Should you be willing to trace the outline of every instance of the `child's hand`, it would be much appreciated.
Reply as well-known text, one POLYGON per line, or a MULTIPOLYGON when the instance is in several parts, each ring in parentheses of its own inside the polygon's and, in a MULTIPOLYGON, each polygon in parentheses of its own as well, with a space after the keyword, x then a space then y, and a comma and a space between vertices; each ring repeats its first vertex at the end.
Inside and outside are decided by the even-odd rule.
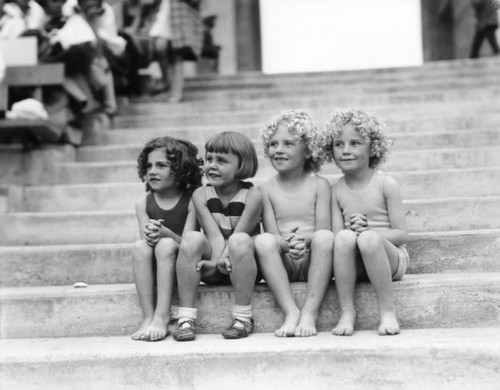
POLYGON ((200 260, 196 265, 196 271, 199 272, 204 268, 207 270, 211 270, 216 268, 217 265, 215 261, 205 260, 200 260))
POLYGON ((290 229, 290 233, 285 237, 285 241, 289 243, 294 237, 295 236, 298 229, 299 229, 298 225, 297 227, 292 227, 294 228, 290 229))
POLYGON ((220 272, 227 275, 228 274, 232 271, 232 266, 230 262, 229 258, 225 257, 217 260, 217 267, 220 272))
POLYGON ((146 225, 144 232, 148 245, 153 246, 159 241, 160 237, 160 233, 162 225, 163 219, 157 220, 150 219, 148 225, 146 225))
POLYGON ((298 226, 297 228, 292 229, 290 234, 288 235, 286 239, 288 243, 289 250, 288 251, 292 259, 300 259, 306 254, 308 250, 306 244, 306 240, 304 236, 297 234, 298 226))
POLYGON ((349 229, 353 230, 358 235, 362 232, 368 230, 368 224, 367 217, 365 214, 357 213, 353 213, 351 216, 350 220, 349 229))

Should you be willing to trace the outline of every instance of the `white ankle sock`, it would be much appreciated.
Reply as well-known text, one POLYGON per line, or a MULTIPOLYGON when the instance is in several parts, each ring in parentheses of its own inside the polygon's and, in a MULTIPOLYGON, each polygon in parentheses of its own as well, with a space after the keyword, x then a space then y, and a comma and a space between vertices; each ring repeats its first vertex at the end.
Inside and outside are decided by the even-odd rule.
MULTIPOLYGON (((237 319, 243 321, 250 322, 250 321, 252 317, 252 306, 250 305, 233 305, 232 310, 232 318, 237 319)), ((237 323, 234 325, 237 327, 242 327, 242 325, 237 323)))
MULTIPOLYGON (((198 319, 197 318, 197 310, 196 308, 184 307, 179 307, 178 310, 178 323, 180 324, 183 322, 190 320, 190 321, 198 319)), ((184 326, 188 326, 187 324, 184 326)))

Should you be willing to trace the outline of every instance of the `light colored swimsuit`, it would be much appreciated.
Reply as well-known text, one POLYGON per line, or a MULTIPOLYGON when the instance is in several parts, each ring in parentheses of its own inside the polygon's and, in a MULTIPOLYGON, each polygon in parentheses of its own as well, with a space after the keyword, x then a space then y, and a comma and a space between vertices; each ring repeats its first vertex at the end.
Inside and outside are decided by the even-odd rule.
MULTIPOLYGON (((350 218, 353 213, 359 213, 367 215, 368 228, 372 230, 385 230, 391 228, 390 221, 383 189, 386 176, 382 171, 377 170, 373 175, 369 183, 362 190, 353 190, 348 187, 345 181, 345 177, 341 177, 334 187, 334 193, 344 218, 344 222, 348 227, 350 218)), ((397 269, 392 276, 393 280, 400 280, 405 273, 409 260, 409 256, 405 245, 396 246, 399 254, 399 260, 397 269)))

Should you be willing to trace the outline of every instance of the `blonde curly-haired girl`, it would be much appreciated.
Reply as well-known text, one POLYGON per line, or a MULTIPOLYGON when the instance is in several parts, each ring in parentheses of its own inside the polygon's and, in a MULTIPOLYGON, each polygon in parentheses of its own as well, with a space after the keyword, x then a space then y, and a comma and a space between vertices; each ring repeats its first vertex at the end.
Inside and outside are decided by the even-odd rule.
POLYGON ((325 126, 322 143, 327 160, 334 161, 344 174, 332 187, 332 224, 335 237, 333 256, 333 267, 340 308, 340 320, 332 332, 336 335, 353 335, 356 313, 354 302, 355 280, 370 280, 377 295, 379 306, 379 335, 397 335, 400 330, 394 303, 392 281, 401 279, 405 273, 408 260, 408 253, 405 246, 408 238, 406 218, 399 185, 395 179, 382 173, 377 167, 387 159, 391 144, 382 124, 376 118, 356 109, 336 109, 325 126))
POLYGON ((263 209, 262 220, 265 232, 255 238, 255 245, 257 256, 263 276, 286 315, 284 323, 274 332, 277 337, 300 336, 311 336, 316 334, 316 322, 320 305, 328 284, 332 277, 332 253, 334 236, 331 230, 330 211, 330 186, 326 179, 316 174, 324 160, 320 134, 307 113, 300 111, 287 111, 272 119, 261 132, 265 155, 270 161, 277 173, 260 187, 263 199, 263 209), (301 311, 298 307, 291 290, 290 281, 308 281, 307 299, 301 311))

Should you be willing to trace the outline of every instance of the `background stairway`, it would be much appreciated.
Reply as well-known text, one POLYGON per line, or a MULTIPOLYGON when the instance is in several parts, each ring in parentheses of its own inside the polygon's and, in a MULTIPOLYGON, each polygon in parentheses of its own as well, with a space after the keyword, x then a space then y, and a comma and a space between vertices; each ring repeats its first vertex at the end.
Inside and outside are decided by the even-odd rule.
MULTIPOLYGON (((0 215, 0 387, 7 389, 32 388, 56 389, 61 388, 118 389, 131 388, 235 388, 314 388, 414 388, 497 388, 500 377, 500 95, 500 59, 483 59, 475 61, 438 62, 415 68, 266 76, 254 74, 220 78, 201 78, 188 82, 184 104, 167 106, 159 98, 139 100, 122 109, 113 130, 99 135, 99 146, 82 147, 52 164, 52 170, 41 173, 44 185, 10 186, 13 177, 0 174, 4 213, 0 215), (198 294, 200 335, 194 343, 175 343, 171 337, 159 343, 134 342, 128 337, 140 324, 141 314, 132 278, 131 243, 138 238, 133 202, 145 191, 136 174, 135 160, 143 144, 155 136, 170 135, 193 140, 203 157, 203 142, 216 132, 235 129, 254 139, 261 161, 255 184, 274 174, 271 165, 262 158, 259 130, 271 116, 285 109, 304 108, 321 127, 334 107, 359 107, 385 121, 395 144, 388 163, 382 168, 397 178, 402 185, 411 237, 409 275, 394 284, 402 332, 398 337, 380 337, 376 334, 377 322, 376 298, 370 285, 361 283, 357 289, 358 330, 352 338, 333 337, 329 332, 338 318, 338 307, 333 284, 329 288, 318 323, 320 335, 308 339, 278 339, 271 334, 284 318, 266 284, 257 286, 253 298, 257 333, 245 340, 223 341, 219 333, 229 324, 232 287, 201 287, 198 294), (88 288, 73 288, 75 282, 87 282, 88 288)), ((329 163, 319 172, 334 182, 340 171, 329 163)), ((299 304, 305 300, 306 284, 294 283, 293 290, 299 304)), ((0 146, 0 153, 10 157, 20 152, 14 145, 0 146)))

